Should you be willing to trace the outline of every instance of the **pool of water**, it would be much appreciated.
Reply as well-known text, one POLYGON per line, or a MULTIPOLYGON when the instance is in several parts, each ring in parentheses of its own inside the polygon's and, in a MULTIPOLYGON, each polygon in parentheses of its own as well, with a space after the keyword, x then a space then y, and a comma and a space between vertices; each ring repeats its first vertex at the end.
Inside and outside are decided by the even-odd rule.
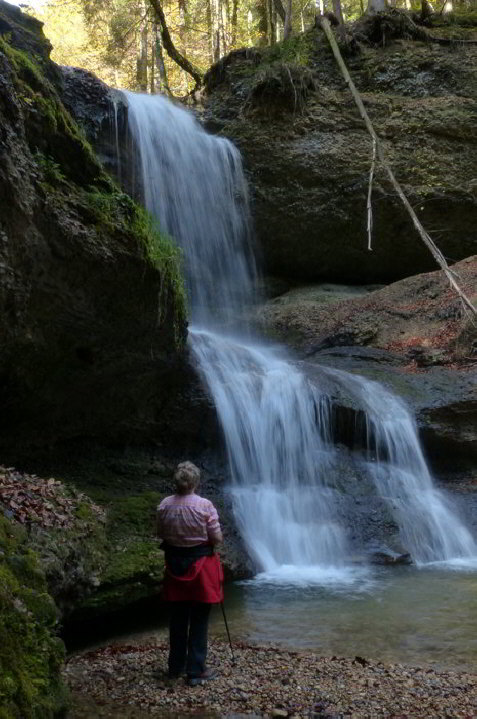
MULTIPOLYGON (((309 576, 286 583, 283 578, 263 575, 251 581, 229 585, 226 589, 225 607, 232 638, 245 638, 253 642, 270 643, 293 648, 314 650, 323 655, 361 656, 371 659, 419 665, 430 664, 448 668, 477 669, 477 571, 454 571, 437 567, 421 569, 414 567, 383 567, 361 572, 356 570, 340 577, 326 576, 320 585, 318 578, 313 584, 309 576)), ((221 611, 218 606, 212 613, 211 635, 226 636, 221 611)))
MULTIPOLYGON (((225 589, 225 610, 233 642, 240 640, 294 649, 311 650, 326 656, 359 656, 369 659, 420 666, 431 665, 438 668, 477 671, 477 569, 460 570, 448 568, 404 566, 396 567, 353 568, 346 570, 328 570, 284 568, 272 575, 259 575, 252 580, 228 584, 225 589)), ((119 626, 104 627, 104 634, 97 630, 91 636, 83 633, 81 638, 69 643, 69 649, 75 651, 116 643, 145 642, 168 637, 162 610, 159 623, 156 602, 152 611, 131 615, 119 626)), ((221 610, 218 606, 213 608, 210 627, 210 636, 228 640, 221 610)))

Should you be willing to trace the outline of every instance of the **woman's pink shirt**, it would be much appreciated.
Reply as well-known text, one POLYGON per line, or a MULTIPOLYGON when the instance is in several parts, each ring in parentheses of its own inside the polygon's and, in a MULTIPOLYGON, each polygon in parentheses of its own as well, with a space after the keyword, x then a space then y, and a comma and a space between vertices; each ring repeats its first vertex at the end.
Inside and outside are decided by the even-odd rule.
POLYGON ((157 508, 157 532, 159 537, 169 544, 176 546, 188 547, 220 539, 221 535, 221 530, 217 511, 212 502, 193 493, 186 495, 174 495, 164 498, 157 508))

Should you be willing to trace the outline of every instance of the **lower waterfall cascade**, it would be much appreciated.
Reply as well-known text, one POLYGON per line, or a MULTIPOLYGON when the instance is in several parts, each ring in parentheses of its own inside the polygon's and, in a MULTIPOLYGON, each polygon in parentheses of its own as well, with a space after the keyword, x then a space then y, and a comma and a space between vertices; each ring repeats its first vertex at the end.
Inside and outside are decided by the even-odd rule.
MULTIPOLYGON (((160 227, 175 238, 184 251, 192 323, 189 332, 190 347, 215 404, 224 435, 231 477, 230 494, 236 523, 247 549, 259 572, 291 578, 296 573, 313 576, 312 567, 339 576, 342 569, 350 566, 351 549, 348 530, 340 515, 336 488, 329 479, 336 457, 330 418, 331 399, 306 377, 282 350, 256 337, 241 318, 256 301, 255 291, 257 272, 252 249, 247 189, 239 152, 229 141, 207 134, 191 114, 162 97, 127 93, 129 131, 139 154, 140 182, 145 208, 159 221, 160 227)), ((366 414, 368 447, 362 465, 398 525, 401 542, 419 566, 443 561, 458 566, 477 566, 477 543, 450 499, 434 485, 420 446, 414 421, 405 404, 377 383, 339 370, 324 369, 353 396, 366 414)))

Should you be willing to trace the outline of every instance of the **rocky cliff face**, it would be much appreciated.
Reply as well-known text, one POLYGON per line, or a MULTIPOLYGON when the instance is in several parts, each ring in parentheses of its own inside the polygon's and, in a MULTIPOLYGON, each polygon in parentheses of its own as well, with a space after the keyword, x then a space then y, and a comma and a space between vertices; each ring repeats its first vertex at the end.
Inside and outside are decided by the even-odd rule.
POLYGON ((50 444, 59 439, 88 436, 103 439, 165 438, 171 431, 170 420, 179 405, 183 382, 184 341, 186 328, 183 287, 175 248, 151 228, 147 216, 112 183, 61 101, 58 90, 64 91, 64 80, 58 68, 48 59, 50 49, 38 21, 22 14, 17 8, 0 1, 0 398, 1 405, 0 444, 50 444), (159 248, 164 261, 152 261, 151 247, 159 248))
MULTIPOLYGON (((321 30, 315 29, 274 48, 234 52, 209 71, 204 99, 205 126, 234 140, 242 152, 252 188, 254 217, 260 246, 268 273, 309 281, 319 279, 361 283, 390 281, 435 268, 432 258, 419 239, 384 175, 378 168, 373 195, 373 252, 367 250, 366 223, 366 200, 372 152, 371 141, 321 30)), ((477 163, 477 45, 443 45, 391 36, 393 28, 384 28, 378 38, 357 32, 345 58, 383 145, 388 160, 426 228, 434 234, 445 256, 455 261, 475 253, 475 228, 477 224, 477 188, 475 170, 477 163)), ((471 29, 462 38, 476 38, 471 29)), ((444 32, 434 27, 433 34, 444 32)))

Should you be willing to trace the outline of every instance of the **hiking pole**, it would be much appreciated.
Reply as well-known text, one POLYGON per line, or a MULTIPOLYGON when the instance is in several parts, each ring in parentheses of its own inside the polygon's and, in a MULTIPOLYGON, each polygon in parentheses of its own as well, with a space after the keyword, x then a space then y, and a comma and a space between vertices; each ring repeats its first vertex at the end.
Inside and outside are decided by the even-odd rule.
POLYGON ((232 663, 235 664, 235 659, 233 650, 232 645, 230 633, 226 616, 224 607, 224 603, 223 600, 220 604, 226 629, 227 634, 229 642, 232 658, 232 663))

